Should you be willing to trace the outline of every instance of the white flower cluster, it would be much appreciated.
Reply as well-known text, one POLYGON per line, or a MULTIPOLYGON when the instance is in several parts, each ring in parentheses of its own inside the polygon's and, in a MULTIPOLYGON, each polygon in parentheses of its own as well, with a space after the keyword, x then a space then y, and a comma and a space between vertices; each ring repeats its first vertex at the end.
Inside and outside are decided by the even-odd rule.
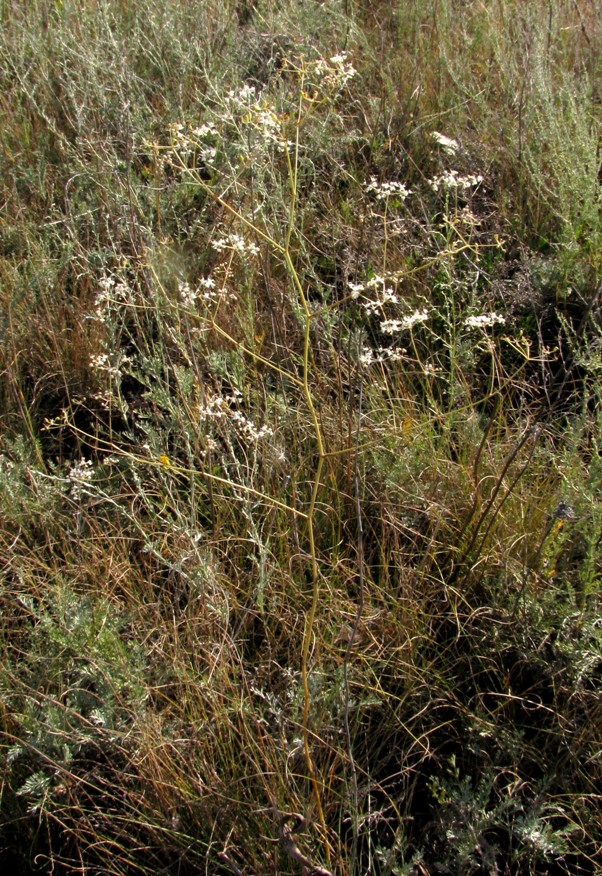
POLYGON ((211 278, 201 278, 198 282, 194 290, 189 283, 185 281, 178 284, 178 293, 180 300, 185 307, 192 309, 198 300, 208 302, 214 302, 218 299, 218 294, 215 281, 211 278))
POLYGON ((185 126, 181 123, 171 123, 168 127, 173 140, 180 144, 184 144, 187 140, 186 134, 186 130, 185 126))
POLYGON ((257 91, 255 87, 245 83, 238 91, 230 90, 226 95, 226 100, 230 107, 235 110, 248 110, 251 105, 257 102, 257 91))
POLYGON ((95 296, 94 303, 95 318, 102 323, 107 322, 109 316, 111 311, 118 308, 129 301, 131 296, 130 291, 126 283, 112 275, 108 275, 100 279, 99 284, 99 290, 95 296))
POLYGON ((481 174, 476 175, 470 174, 462 177, 457 170, 450 170, 430 180, 429 184, 434 191, 438 192, 455 189, 456 190, 464 190, 475 187, 482 183, 484 178, 481 174))
MULTIPOLYGON (((364 311, 369 315, 381 312, 386 305, 393 305, 397 304, 399 300, 398 296, 391 287, 384 287, 377 290, 375 299, 363 295, 363 300, 361 305, 364 311)), ((351 298, 358 299, 363 292, 367 291, 367 286, 359 286, 354 284, 351 294, 351 298)))
POLYGON ((247 143, 247 148, 255 149, 268 145, 276 145, 277 151, 282 152, 293 145, 284 137, 281 119, 273 104, 257 94, 256 87, 245 84, 238 92, 230 91, 226 96, 225 109, 226 117, 239 125, 252 128, 254 133, 258 136, 258 142, 251 144, 247 143))
POLYGON ((400 200, 401 202, 405 201, 412 192, 404 184, 396 181, 382 182, 378 182, 375 176, 371 176, 370 182, 365 185, 365 192, 374 194, 377 201, 386 200, 393 198, 400 200))
POLYGON ((172 150, 177 151, 181 160, 186 159, 193 154, 207 167, 213 167, 217 153, 215 142, 219 135, 218 127, 213 123, 209 122, 191 130, 180 123, 171 124, 170 129, 172 140, 172 150))
POLYGON ((459 149, 459 145, 457 141, 437 131, 433 131, 431 134, 432 139, 441 147, 444 152, 451 156, 455 155, 459 149))
POLYGON ((464 320, 464 324, 467 328, 474 329, 483 329, 491 327, 496 324, 504 324, 505 320, 502 315, 495 313, 475 315, 469 317, 464 320))
POLYGON ((95 472, 91 461, 84 458, 72 465, 67 474, 67 480, 71 483, 70 494, 73 499, 81 499, 86 492, 85 488, 92 486, 91 482, 95 472))
MULTIPOLYGON (((399 296, 390 284, 395 284, 403 277, 403 272, 387 274, 386 276, 377 275, 362 284, 349 283, 350 297, 356 300, 362 298, 360 306, 370 317, 378 313, 380 330, 385 335, 397 336, 406 331, 411 331, 415 326, 427 321, 431 314, 427 308, 420 308, 411 313, 399 315, 399 296), (393 315, 389 316, 392 309, 393 315)), ((364 347, 359 357, 360 366, 367 367, 375 363, 402 361, 407 354, 407 349, 396 346, 383 346, 378 348, 364 347)))
POLYGON ((193 290, 188 282, 180 282, 178 285, 178 293, 180 300, 185 307, 189 308, 193 308, 198 297, 198 290, 193 290))
POLYGON ((231 419, 245 438, 252 442, 258 442, 265 438, 273 436, 273 430, 265 424, 259 428, 240 411, 233 411, 231 414, 231 419))
POLYGON ((332 90, 336 90, 341 88, 355 76, 357 72, 351 63, 347 62, 348 54, 344 52, 333 55, 329 60, 319 59, 313 62, 310 66, 310 71, 322 86, 332 90))
POLYGON ((265 143, 275 145, 278 152, 283 152, 287 146, 290 148, 295 144, 286 140, 283 136, 281 123, 274 109, 268 106, 256 108, 249 121, 260 135, 265 143))
POLYGON ((105 353, 90 356, 89 363, 91 368, 95 371, 103 373, 115 380, 120 380, 122 375, 121 369, 123 365, 128 365, 131 361, 131 357, 124 355, 118 356, 118 363, 112 362, 110 356, 105 353))
POLYGON ((351 298, 355 300, 362 299, 360 307, 370 316, 380 314, 380 330, 385 334, 395 335, 405 330, 411 330, 414 326, 427 321, 430 317, 429 311, 425 308, 418 309, 409 314, 388 316, 392 307, 395 312, 399 304, 399 296, 390 283, 396 283, 400 278, 401 274, 393 274, 385 276, 377 275, 360 284, 352 283, 348 286, 351 298))
POLYGON ((386 361, 401 361, 408 352, 405 348, 400 349, 392 347, 391 348, 381 347, 375 349, 368 347, 364 347, 359 357, 359 361, 362 366, 367 367, 375 363, 382 363, 386 361))
POLYGON ((380 276, 382 275, 376 275, 364 283, 349 283, 348 287, 350 292, 350 296, 355 300, 361 297, 366 299, 362 304, 368 313, 373 313, 381 307, 387 304, 397 304, 399 299, 393 288, 387 285, 390 282, 394 282, 398 279, 396 275, 380 276), (376 292, 376 299, 367 299, 366 292, 371 295, 376 292))
POLYGON ((273 430, 265 425, 258 427, 238 409, 243 395, 238 391, 234 391, 231 395, 215 395, 204 405, 199 408, 199 415, 201 420, 211 420, 232 423, 241 437, 249 443, 255 443, 273 435, 273 430))
POLYGON ((231 413, 232 406, 239 404, 242 398, 242 392, 235 390, 229 395, 214 395, 203 405, 199 409, 199 413, 202 419, 208 418, 219 419, 224 418, 231 413))
POLYGON ((214 165, 217 154, 217 147, 213 146, 203 146, 199 151, 199 158, 206 168, 212 167, 214 165))
POLYGON ((240 234, 232 233, 222 238, 214 239, 211 244, 214 250, 221 253, 225 250, 230 250, 241 256, 247 255, 258 256, 260 249, 255 243, 246 241, 240 234))
POLYGON ((191 130, 192 135, 199 140, 201 140, 209 136, 218 136, 219 132, 217 126, 213 122, 209 122, 191 130))
POLYGON ((430 314, 426 309, 422 309, 398 319, 388 319, 381 321, 380 326, 381 331, 386 334, 396 334, 404 330, 411 330, 415 325, 428 321, 430 314))

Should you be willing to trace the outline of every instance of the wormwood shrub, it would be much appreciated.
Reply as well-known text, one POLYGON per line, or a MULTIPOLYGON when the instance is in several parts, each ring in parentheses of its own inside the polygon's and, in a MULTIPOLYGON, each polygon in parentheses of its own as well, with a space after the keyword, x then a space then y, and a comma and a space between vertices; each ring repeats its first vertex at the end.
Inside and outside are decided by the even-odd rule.
POLYGON ((88 598, 80 598, 58 586, 56 594, 47 594, 52 607, 48 613, 24 596, 20 599, 25 613, 33 617, 33 631, 27 647, 32 660, 20 666, 6 666, 6 672, 19 676, 23 687, 18 708, 21 715, 24 748, 17 743, 8 751, 8 763, 13 764, 34 747, 40 758, 40 771, 28 776, 18 794, 30 796, 34 810, 55 793, 54 784, 60 776, 60 769, 97 741, 95 728, 103 729, 101 745, 123 726, 124 718, 131 719, 131 710, 144 701, 145 692, 140 683, 134 648, 126 646, 119 636, 121 619, 105 605, 94 606, 88 598), (45 773, 44 767, 58 762, 57 775, 45 773), (126 688, 125 709, 118 704, 126 688), (43 698, 36 702, 36 694, 43 698))
POLYGON ((6 771, 4 781, 3 805, 6 813, 3 830, 4 840, 23 848, 22 864, 26 866, 27 845, 53 857, 54 842, 62 835, 60 846, 64 853, 72 847, 73 829, 69 826, 75 817, 81 818, 81 835, 89 834, 94 823, 99 833, 102 818, 110 820, 109 800, 127 805, 127 791, 122 796, 114 786, 114 777, 126 762, 127 743, 123 742, 134 715, 140 711, 147 693, 141 675, 142 661, 136 645, 122 639, 123 620, 108 603, 75 593, 57 581, 54 588, 32 598, 23 579, 18 594, 3 588, 3 706, 10 719, 5 728, 3 743, 6 771), (94 811, 106 806, 105 815, 94 817, 94 811))
POLYGON ((5 11, 4 52, 8 229, 2 252, 3 297, 1 494, 3 846, 26 872, 31 860, 56 871, 294 873, 594 873, 598 864, 599 554, 597 312, 594 291, 598 221, 587 78, 595 23, 586 17, 565 37, 578 5, 562 4, 546 23, 517 5, 406 4, 384 13, 377 4, 265 4, 214 11, 204 4, 66 3, 5 11), (517 28, 535 49, 527 65, 510 38, 517 28), (569 134, 580 142, 576 174, 568 167, 569 134), (548 64, 542 50, 546 37, 563 72, 548 64), (574 307, 563 284, 574 278, 574 307), (525 137, 527 117, 539 136, 525 137))

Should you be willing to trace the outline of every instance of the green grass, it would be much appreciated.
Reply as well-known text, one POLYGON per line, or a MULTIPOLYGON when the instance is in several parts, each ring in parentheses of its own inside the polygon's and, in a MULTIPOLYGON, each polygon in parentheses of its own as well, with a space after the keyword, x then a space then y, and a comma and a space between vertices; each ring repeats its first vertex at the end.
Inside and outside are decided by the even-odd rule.
POLYGON ((313 873, 364 876, 596 874, 600 871, 600 623, 601 459, 599 95, 600 2, 365 2, 199 3, 65 0, 1 5, 0 458, 0 850, 15 872, 276 874, 313 873))

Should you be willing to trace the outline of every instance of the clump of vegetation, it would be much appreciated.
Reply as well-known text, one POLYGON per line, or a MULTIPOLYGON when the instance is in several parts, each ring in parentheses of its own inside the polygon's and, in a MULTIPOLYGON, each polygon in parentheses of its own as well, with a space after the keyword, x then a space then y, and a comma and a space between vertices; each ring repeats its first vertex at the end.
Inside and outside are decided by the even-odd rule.
POLYGON ((602 459, 600 155, 600 3, 592 2, 366 2, 197 2, 38 0, 1 6, 2 301, 0 483, 0 755, 2 762, 0 848, 16 873, 403 874, 595 874, 601 866, 600 772, 602 459))

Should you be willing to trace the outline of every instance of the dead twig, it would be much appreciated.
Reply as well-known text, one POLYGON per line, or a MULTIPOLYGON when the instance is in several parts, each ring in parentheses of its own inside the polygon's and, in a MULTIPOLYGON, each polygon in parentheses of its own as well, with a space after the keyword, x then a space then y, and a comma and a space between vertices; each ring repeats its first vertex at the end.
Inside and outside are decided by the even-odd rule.
POLYGON ((287 856, 299 863, 305 876, 334 876, 331 872, 319 866, 315 866, 309 858, 303 854, 292 837, 292 834, 298 832, 302 827, 306 826, 307 822, 303 816, 297 813, 287 813, 281 816, 279 823, 279 837, 281 847, 287 856))

